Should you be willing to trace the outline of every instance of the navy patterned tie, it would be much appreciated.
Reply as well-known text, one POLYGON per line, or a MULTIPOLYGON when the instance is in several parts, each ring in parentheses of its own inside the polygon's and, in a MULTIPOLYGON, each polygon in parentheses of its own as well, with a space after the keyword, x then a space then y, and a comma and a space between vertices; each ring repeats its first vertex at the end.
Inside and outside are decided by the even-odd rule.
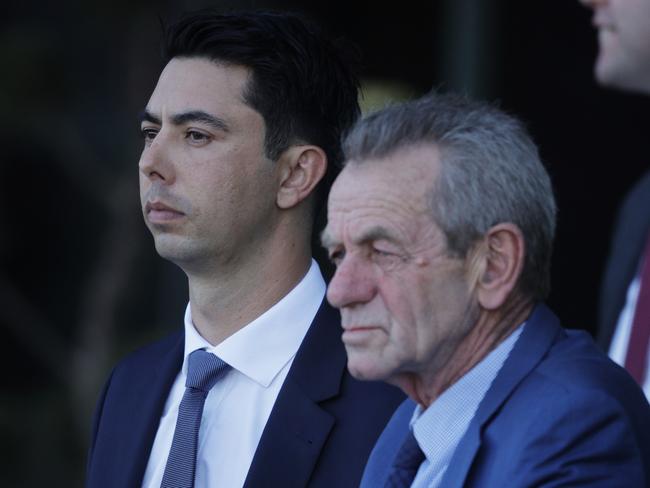
POLYGON ((420 465, 426 457, 420 448, 411 429, 409 432, 401 446, 394 460, 386 481, 384 488, 403 488, 410 487, 414 479, 420 465))
POLYGON ((161 484, 161 488, 192 488, 194 484, 199 431, 204 403, 209 391, 220 378, 226 373, 230 366, 215 355, 204 350, 196 350, 189 355, 188 362, 188 372, 185 392, 179 407, 179 411, 171 447, 161 484))

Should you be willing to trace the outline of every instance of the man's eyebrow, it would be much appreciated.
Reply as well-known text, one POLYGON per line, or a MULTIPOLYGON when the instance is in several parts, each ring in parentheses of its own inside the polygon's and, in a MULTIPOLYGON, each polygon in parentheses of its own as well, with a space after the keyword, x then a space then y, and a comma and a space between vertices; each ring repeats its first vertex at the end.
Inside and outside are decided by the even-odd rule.
POLYGON ((160 125, 161 123, 160 119, 154 115, 146 109, 141 112, 139 119, 140 123, 145 122, 149 122, 155 124, 160 125))
MULTIPOLYGON (((384 227, 380 226, 373 226, 364 231, 353 239, 356 244, 366 243, 379 240, 396 241, 395 235, 384 227)), ((340 243, 330 234, 326 228, 322 232, 320 236, 321 244, 324 248, 334 247, 340 243)))
POLYGON ((356 239, 357 243, 370 242, 379 240, 396 241, 394 234, 384 227, 380 226, 373 226, 363 231, 356 239))
MULTIPOLYGON (((208 125, 217 130, 228 132, 230 131, 228 124, 221 118, 200 110, 192 110, 172 115, 170 119, 172 124, 178 126, 193 122, 202 123, 208 125)), ((161 125, 161 119, 146 109, 141 114, 140 118, 141 122, 145 121, 159 125, 161 125)))
POLYGON ((224 120, 220 118, 203 111, 197 110, 193 110, 177 114, 174 114, 171 118, 172 123, 175 125, 183 125, 192 122, 199 122, 208 125, 217 130, 225 132, 229 132, 229 126, 224 120))

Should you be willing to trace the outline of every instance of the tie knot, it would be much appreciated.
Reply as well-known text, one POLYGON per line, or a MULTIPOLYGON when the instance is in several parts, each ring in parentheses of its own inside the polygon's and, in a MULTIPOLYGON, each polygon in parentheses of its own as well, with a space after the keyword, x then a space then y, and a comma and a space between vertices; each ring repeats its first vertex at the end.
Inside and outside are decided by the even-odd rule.
POLYGON ((188 366, 188 371, 186 383, 186 387, 200 390, 207 393, 214 385, 227 371, 231 367, 226 363, 215 355, 204 350, 196 350, 189 355, 188 366))

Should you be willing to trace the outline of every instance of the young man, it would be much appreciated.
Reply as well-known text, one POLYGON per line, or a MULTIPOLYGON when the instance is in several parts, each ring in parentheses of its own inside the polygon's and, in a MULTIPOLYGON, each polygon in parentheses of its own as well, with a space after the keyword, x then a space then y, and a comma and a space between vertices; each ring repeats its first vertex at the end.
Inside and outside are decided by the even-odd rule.
POLYGON ((356 486, 373 443, 400 399, 400 392, 382 385, 358 383, 346 373, 338 314, 323 301, 326 286, 310 249, 313 218, 341 157, 340 138, 358 116, 357 82, 338 49, 313 27, 294 15, 273 13, 218 14, 206 10, 186 17, 166 30, 166 64, 142 117, 143 151, 139 163, 142 210, 159 254, 178 265, 189 278, 189 301, 182 330, 126 358, 114 369, 97 407, 87 478, 88 487, 267 486, 315 487, 356 486))

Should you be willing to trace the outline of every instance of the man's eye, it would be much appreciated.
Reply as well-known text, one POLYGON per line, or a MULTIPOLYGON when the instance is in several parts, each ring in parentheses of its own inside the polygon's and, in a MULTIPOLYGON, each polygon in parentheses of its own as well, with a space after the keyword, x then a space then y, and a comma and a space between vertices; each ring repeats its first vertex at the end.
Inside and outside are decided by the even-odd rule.
POLYGON ((330 261, 336 266, 338 266, 344 257, 345 254, 344 251, 339 249, 340 250, 335 250, 329 253, 328 254, 330 261))
POLYGON ((371 251, 375 256, 382 257, 388 257, 390 256, 397 257, 400 255, 393 249, 387 249, 384 247, 379 247, 373 246, 371 247, 371 251))
POLYGON ((202 143, 206 142, 210 140, 210 138, 208 135, 198 131, 191 130, 186 133, 186 137, 190 142, 195 143, 202 143))
POLYGON ((372 248, 371 253, 371 257, 374 262, 382 268, 389 269, 402 263, 403 263, 404 259, 401 255, 388 251, 381 249, 376 248, 372 248))
POLYGON ((156 136, 158 132, 158 130, 157 129, 145 127, 141 129, 141 134, 145 142, 146 143, 150 143, 156 136))

